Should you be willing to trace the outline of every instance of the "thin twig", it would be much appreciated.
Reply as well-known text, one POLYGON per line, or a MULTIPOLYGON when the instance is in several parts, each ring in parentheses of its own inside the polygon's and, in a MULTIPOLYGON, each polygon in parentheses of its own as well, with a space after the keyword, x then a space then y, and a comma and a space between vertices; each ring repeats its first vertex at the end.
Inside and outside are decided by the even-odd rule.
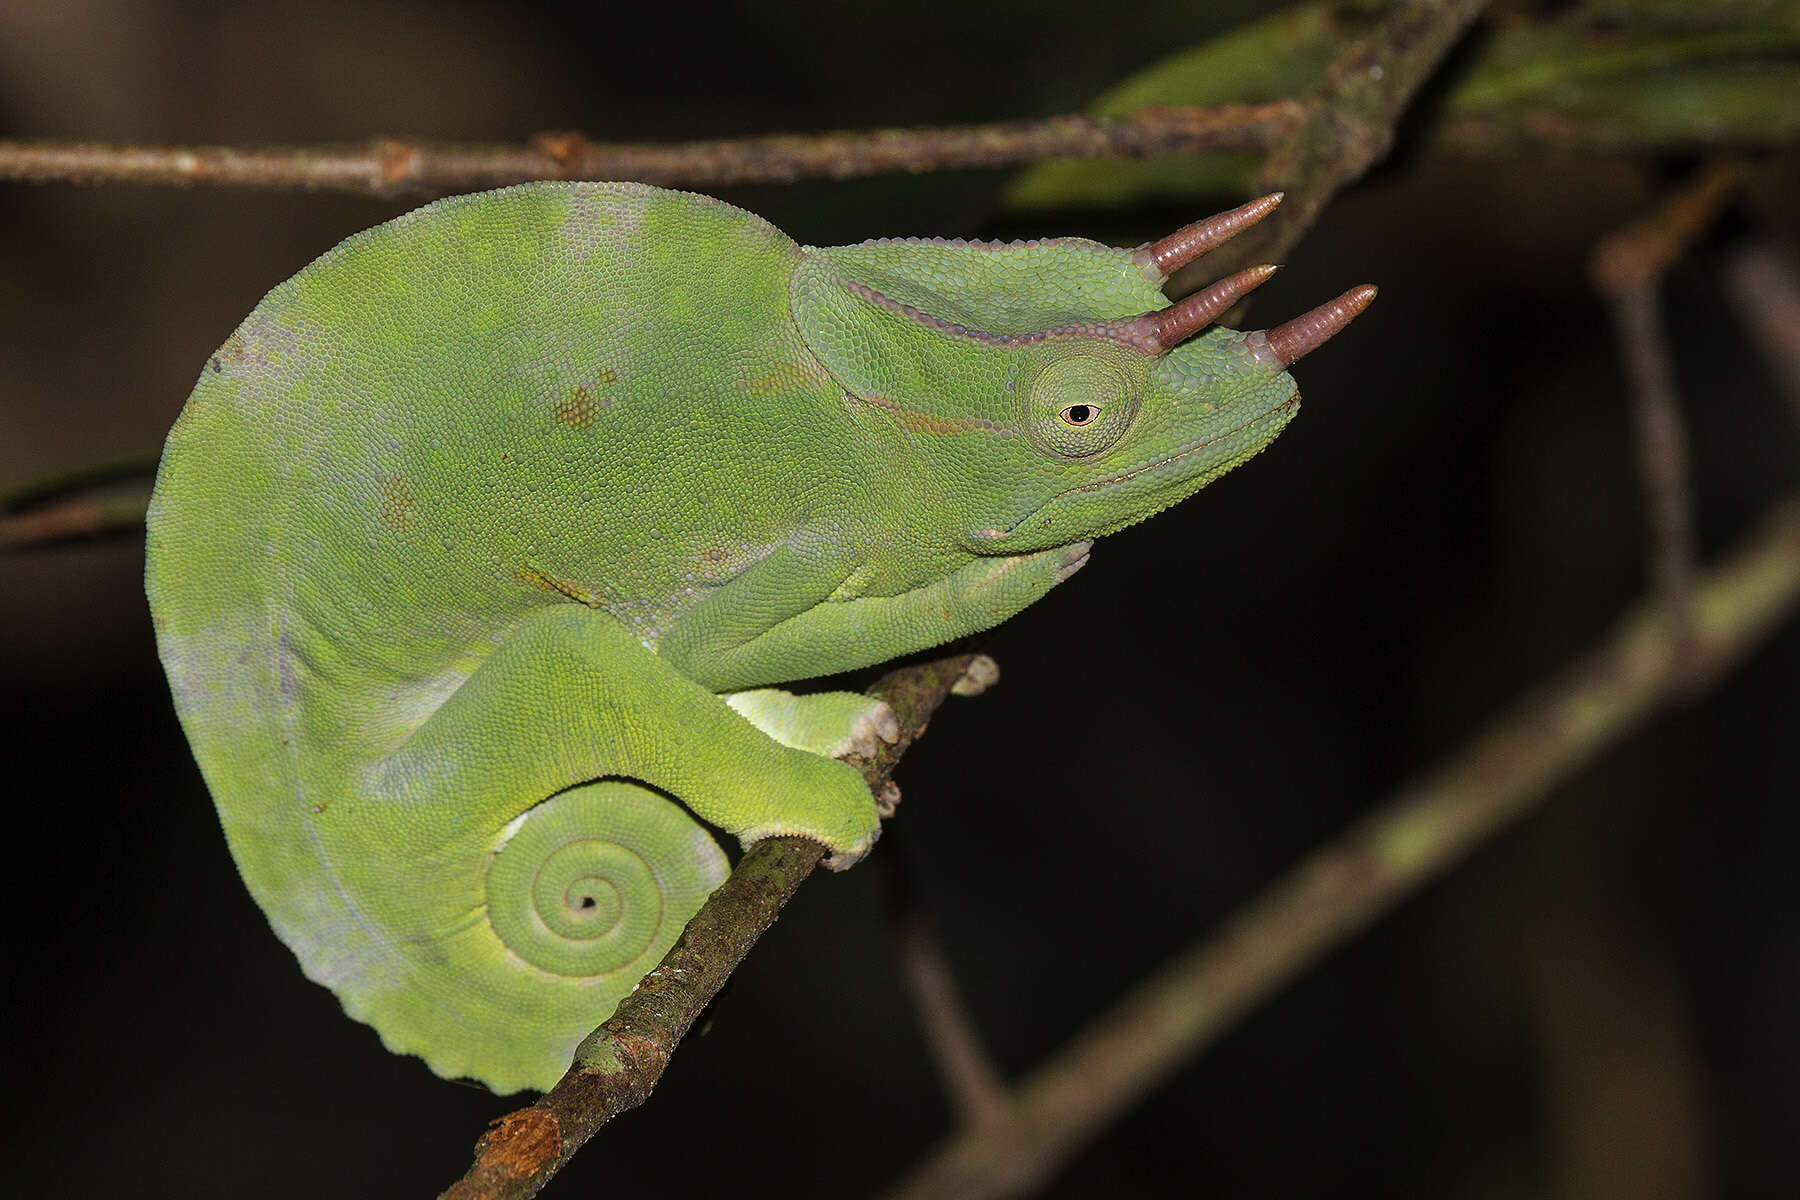
POLYGON ((1783 385, 1795 407, 1796 416, 1800 418, 1800 281, 1791 262, 1773 245, 1759 241, 1738 249, 1726 260, 1725 275, 1728 291, 1737 311, 1783 385))
MULTIPOLYGON (((1214 150, 1264 153, 1285 139, 1318 107, 1294 99, 1251 105, 1154 107, 1121 118, 1071 114, 1014 122, 652 143, 591 141, 577 132, 540 133, 526 144, 452 144, 388 138, 356 143, 266 147, 140 145, 57 140, 0 139, 0 179, 18 181, 327 190, 382 196, 426 197, 542 179, 631 179, 669 186, 710 187, 961 168, 1000 168, 1056 159, 1167 158, 1214 150)), ((1434 132, 1434 144, 1459 153, 1488 156, 1549 148, 1611 151, 1666 149, 1687 144, 1619 121, 1580 119, 1549 109, 1448 116, 1434 132)), ((1763 144, 1775 137, 1748 119, 1743 130, 1727 123, 1707 143, 1763 144)))
POLYGON ((1263 152, 1287 135, 1303 115, 1296 103, 1150 108, 1119 118, 1072 114, 1036 119, 957 126, 775 135, 665 143, 592 142, 579 133, 540 134, 527 145, 462 145, 396 140, 305 147, 143 146, 79 142, 0 140, 0 178, 38 182, 94 182, 324 189, 383 195, 445 194, 539 179, 621 179, 699 187, 921 171, 950 167, 1003 167, 1053 158, 1164 157, 1214 150, 1263 152))
MULTIPOLYGON (((1299 865, 1205 942, 1199 943, 1145 982, 1014 1090, 1018 1127, 1004 1142, 970 1129, 955 1137, 893 1194, 905 1200, 965 1200, 1016 1193, 1042 1181, 1132 1104, 1264 999, 1317 959, 1544 800, 1552 786, 1638 727, 1688 688, 1661 604, 1652 599, 1626 618, 1603 643, 1469 743, 1464 750, 1380 807, 1334 843, 1299 865)), ((1710 685, 1749 653, 1800 601, 1800 502, 1798 495, 1776 507, 1753 536, 1725 562, 1699 578, 1695 593, 1698 679, 1710 685)))
POLYGON ((1696 565, 1688 448, 1661 311, 1660 279, 1689 243, 1708 228, 1747 174, 1742 164, 1726 163, 1708 170, 1692 186, 1682 189, 1649 216, 1603 239, 1596 248, 1591 271, 1596 286, 1610 301, 1616 333, 1632 384, 1634 428, 1639 470, 1652 532, 1652 575, 1672 625, 1679 660, 1690 661, 1695 640, 1690 599, 1696 565))
POLYGON ((1673 366, 1660 313, 1660 288, 1655 280, 1647 280, 1611 296, 1615 332, 1632 382, 1633 427, 1640 479, 1651 530, 1651 558, 1653 583, 1664 600, 1680 659, 1689 660, 1694 642, 1691 596, 1696 563, 1688 447, 1673 376, 1673 366))
POLYGON ((997 1137, 1012 1121, 1010 1096, 986 1052, 955 983, 955 978, 911 879, 903 846, 892 846, 879 860, 888 878, 896 956, 921 1027, 960 1126, 983 1129, 997 1137))
MULTIPOLYGON (((821 844, 800 837, 773 837, 748 849, 726 882, 709 898, 662 961, 576 1051, 574 1064, 563 1078, 534 1104, 501 1117, 478 1142, 469 1172, 443 1194, 444 1200, 521 1200, 534 1195, 604 1123, 647 1100, 679 1042, 791 896, 825 856, 821 844)), ((901 728, 899 741, 858 764, 877 795, 889 787, 891 771, 977 656, 958 655, 891 672, 869 691, 893 706, 901 728)))

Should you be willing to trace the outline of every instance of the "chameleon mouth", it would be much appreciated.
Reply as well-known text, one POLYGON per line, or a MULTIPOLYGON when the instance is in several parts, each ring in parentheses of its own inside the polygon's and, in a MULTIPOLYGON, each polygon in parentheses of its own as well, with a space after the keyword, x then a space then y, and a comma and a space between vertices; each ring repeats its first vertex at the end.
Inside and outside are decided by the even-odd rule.
POLYGON ((1085 483, 1056 494, 1049 503, 1081 494, 1113 487, 1148 473, 1155 473, 1192 455, 1235 437, 1277 416, 1289 413, 1299 405, 1300 395, 1296 389, 1286 400, 1247 419, 1236 427, 1211 435, 1170 454, 1110 477, 1085 483))

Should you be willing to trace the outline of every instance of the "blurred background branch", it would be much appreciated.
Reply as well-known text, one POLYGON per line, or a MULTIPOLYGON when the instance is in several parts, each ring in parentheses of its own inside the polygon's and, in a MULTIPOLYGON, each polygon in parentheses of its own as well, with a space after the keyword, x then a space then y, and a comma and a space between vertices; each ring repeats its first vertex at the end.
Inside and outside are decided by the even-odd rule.
POLYGON ((1800 495, 1782 502, 1747 542, 1700 580, 1694 592, 1694 668, 1689 668, 1661 597, 1646 601, 1602 643, 1456 753, 1283 877, 1218 930, 1141 984, 1012 1090, 1011 1119, 997 1128, 972 1126, 946 1145, 891 1195, 897 1200, 969 1200, 1029 1192, 1054 1176, 1062 1163, 1260 1001, 1322 955, 1462 858, 1470 849, 1543 802, 1555 784, 1636 729, 1690 687, 1715 681, 1755 649, 1800 600, 1800 495))
POLYGON ((1634 432, 1652 542, 1651 573, 1670 625, 1675 658, 1684 665, 1699 653, 1690 594, 1696 567, 1688 442, 1676 394, 1673 361, 1661 315, 1660 280, 1684 249, 1713 225, 1725 204, 1749 176, 1743 163, 1716 164, 1649 215, 1600 241, 1590 265, 1595 284, 1612 305, 1616 338, 1632 384, 1634 432))

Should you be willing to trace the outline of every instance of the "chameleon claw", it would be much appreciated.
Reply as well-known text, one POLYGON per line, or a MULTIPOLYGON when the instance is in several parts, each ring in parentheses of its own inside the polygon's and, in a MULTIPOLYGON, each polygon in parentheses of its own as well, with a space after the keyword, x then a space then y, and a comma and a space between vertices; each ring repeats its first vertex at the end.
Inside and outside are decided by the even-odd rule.
POLYGON ((892 745, 898 741, 901 731, 897 716, 888 704, 877 700, 868 710, 857 715, 852 723, 843 748, 836 753, 839 758, 848 755, 867 759, 873 757, 881 744, 892 745))
POLYGON ((1085 566, 1089 559, 1093 542, 1092 538, 1069 545, 1065 550, 1056 577, 1056 582, 1061 583, 1085 566))
POLYGON ((821 864, 828 870, 835 872, 848 870, 866 857, 881 834, 881 828, 878 824, 872 831, 867 839, 846 850, 831 852, 824 857, 821 864))
POLYGON ((980 695, 1000 680, 1000 670, 996 661, 988 655, 980 654, 972 659, 962 675, 951 687, 951 694, 959 696, 973 696, 980 695))

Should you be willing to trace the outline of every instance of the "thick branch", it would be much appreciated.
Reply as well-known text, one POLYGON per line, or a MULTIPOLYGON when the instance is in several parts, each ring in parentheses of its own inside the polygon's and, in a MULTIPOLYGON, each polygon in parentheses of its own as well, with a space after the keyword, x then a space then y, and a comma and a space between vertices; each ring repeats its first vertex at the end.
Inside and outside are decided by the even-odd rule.
MULTIPOLYGON (((1015 1090, 1017 1121, 1000 1140, 971 1129, 952 1140, 895 1194, 908 1200, 966 1199, 1014 1193, 1044 1179, 1127 1108, 1283 983, 1543 800, 1552 787, 1684 692, 1691 678, 1678 662, 1665 613, 1648 603, 1622 622, 1607 640, 1474 740, 1465 750, 1412 785, 1283 878, 1209 940, 1189 950, 1135 990, 1015 1090)), ((1694 591, 1697 679, 1711 684, 1741 659, 1800 601, 1800 496, 1784 502, 1728 561, 1700 578, 1694 591)))
MULTIPOLYGON (((442 1195, 447 1200, 520 1200, 534 1195, 604 1123, 647 1100, 680 1040, 825 853, 821 844, 799 837, 775 837, 755 844, 689 923, 673 948, 608 1020, 582 1043, 567 1074, 534 1104, 501 1117, 478 1142, 470 1172, 442 1195)), ((892 706, 902 726, 899 741, 858 764, 878 796, 891 786, 889 776, 900 757, 923 732, 931 716, 978 657, 959 655, 891 672, 869 691, 892 706)))
POLYGON ((1052 158, 1160 157, 1210 150, 1265 151, 1288 134, 1301 117, 1298 103, 1281 101, 1265 104, 1191 108, 1150 108, 1119 118, 1074 115, 960 126, 747 137, 668 143, 603 143, 572 133, 540 134, 528 145, 456 145, 388 140, 359 144, 261 148, 140 146, 76 142, 0 140, 0 178, 37 182, 98 182, 322 189, 374 194, 439 194, 496 187, 534 179, 624 179, 698 187, 922 171, 948 167, 1005 167, 1052 158))

